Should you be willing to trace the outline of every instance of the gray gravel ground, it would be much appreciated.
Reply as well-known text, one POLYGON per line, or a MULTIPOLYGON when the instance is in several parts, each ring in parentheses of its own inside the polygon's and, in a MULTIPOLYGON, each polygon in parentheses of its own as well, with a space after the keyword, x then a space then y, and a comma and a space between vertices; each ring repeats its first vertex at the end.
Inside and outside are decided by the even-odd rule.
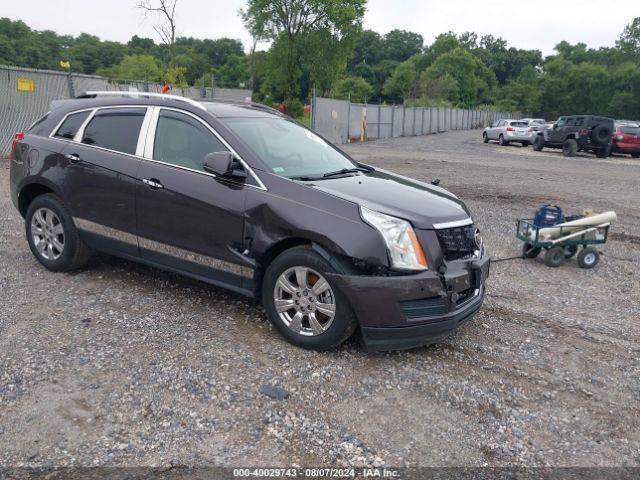
POLYGON ((360 160, 423 180, 438 179, 471 206, 494 258, 518 255, 520 246, 513 236, 515 218, 530 215, 542 202, 556 202, 569 210, 617 210, 619 218, 600 265, 592 271, 579 270, 574 260, 556 270, 545 267, 540 259, 494 264, 487 303, 476 319, 439 344, 401 353, 369 354, 354 340, 337 350, 325 353, 305 352, 284 342, 270 326, 258 305, 224 290, 110 257, 96 257, 88 268, 73 274, 50 274, 35 262, 24 238, 22 219, 11 205, 8 190, 8 161, 0 162, 0 466, 156 466, 169 465, 282 466, 286 465, 497 466, 640 466, 640 276, 640 162, 623 157, 601 160, 587 155, 568 160, 555 152, 534 153, 531 149, 481 144, 479 132, 454 132, 432 136, 390 140, 348 146, 346 150, 360 160))

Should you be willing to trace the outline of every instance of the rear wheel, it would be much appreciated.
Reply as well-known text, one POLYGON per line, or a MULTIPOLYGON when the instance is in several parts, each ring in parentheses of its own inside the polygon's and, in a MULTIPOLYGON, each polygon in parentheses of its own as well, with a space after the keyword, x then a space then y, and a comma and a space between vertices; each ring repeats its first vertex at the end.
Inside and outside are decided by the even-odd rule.
POLYGON ((43 266, 52 271, 61 272, 73 270, 82 267, 90 256, 90 251, 80 237, 71 217, 66 208, 59 198, 52 194, 45 194, 34 199, 27 210, 25 217, 25 223, 27 239, 32 253, 43 266))
POLYGON ((533 150, 536 151, 542 151, 545 145, 545 143, 544 138, 540 135, 538 135, 535 139, 533 145, 533 150))
POLYGON ((578 145, 575 139, 567 139, 563 144, 563 155, 567 157, 572 157, 576 154, 578 149, 578 145))
POLYGON ((556 246, 547 250, 545 257, 545 264, 550 267, 555 268, 560 267, 565 259, 564 250, 561 246, 556 246))
POLYGON ((483 134, 483 141, 484 143, 488 143, 489 139, 487 134, 485 131, 483 134))
POLYGON ((294 345, 304 348, 322 350, 333 348, 339 345, 352 335, 357 326, 357 321, 346 298, 327 276, 328 273, 338 273, 330 263, 309 247, 296 247, 282 253, 270 264, 265 273, 262 288, 262 299, 268 318, 279 332, 294 345))
POLYGON ((583 248, 577 258, 578 264, 581 268, 588 269, 594 268, 598 264, 600 256, 597 250, 591 247, 586 247, 588 248, 583 248))
POLYGON ((505 146, 509 145, 509 142, 505 140, 503 135, 501 134, 499 137, 499 143, 501 146, 505 146))

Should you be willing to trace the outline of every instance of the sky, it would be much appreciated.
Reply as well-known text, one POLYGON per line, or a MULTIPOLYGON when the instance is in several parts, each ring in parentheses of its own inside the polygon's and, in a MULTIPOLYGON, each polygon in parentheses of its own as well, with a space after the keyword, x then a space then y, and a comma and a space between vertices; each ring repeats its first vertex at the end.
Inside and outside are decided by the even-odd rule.
MULTIPOLYGON (((504 38, 510 46, 526 49, 539 49, 546 55, 552 54, 555 45, 564 39, 572 43, 584 42, 591 47, 612 46, 626 25, 640 14, 640 0, 618 0, 609 4, 593 0, 368 0, 364 26, 383 34, 394 29, 404 29, 422 34, 428 45, 439 34, 450 30, 459 33, 472 30, 480 35, 489 34, 504 38)), ((136 0, 30 0, 26 2, 0 0, 0 17, 22 20, 36 30, 53 30, 61 34, 77 35, 82 32, 93 34, 104 40, 128 41, 134 34, 159 40, 153 28, 156 19, 151 15, 146 18, 141 10, 135 8, 136 0)), ((238 11, 246 4, 246 0, 178 0, 178 36, 190 36, 198 38, 212 38, 227 37, 240 39, 247 49, 251 40, 238 15, 238 11)))

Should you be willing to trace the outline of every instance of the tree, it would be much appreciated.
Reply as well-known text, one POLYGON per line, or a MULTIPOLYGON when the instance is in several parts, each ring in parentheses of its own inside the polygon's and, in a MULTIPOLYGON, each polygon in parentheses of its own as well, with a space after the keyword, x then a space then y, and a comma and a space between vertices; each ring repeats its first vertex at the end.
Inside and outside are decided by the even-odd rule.
POLYGON ((249 79, 249 71, 247 57, 244 55, 231 55, 223 66, 215 70, 215 82, 216 86, 227 88, 235 88, 244 87, 249 79))
POLYGON ((625 53, 625 54, 637 57, 640 57, 640 17, 636 17, 631 23, 626 26, 620 38, 616 43, 617 47, 625 53))
POLYGON ((422 52, 424 41, 423 37, 419 34, 403 30, 396 29, 389 32, 384 36, 382 43, 382 53, 384 59, 391 59, 400 62, 407 60, 418 53, 422 52))
POLYGON ((175 54, 176 26, 176 10, 177 0, 139 0, 137 7, 145 11, 145 15, 151 12, 158 14, 160 19, 158 24, 154 28, 164 44, 168 46, 169 49, 170 61, 172 61, 175 54))
POLYGON ((304 47, 308 47, 304 40, 320 32, 329 33, 333 41, 330 49, 347 49, 352 46, 349 42, 355 33, 360 31, 366 0, 248 0, 247 6, 241 13, 247 28, 256 39, 274 41, 272 49, 277 50, 278 68, 282 70, 281 80, 283 81, 282 90, 286 98, 291 98, 299 94, 302 72, 301 65, 305 63, 314 65, 326 61, 327 56, 332 59, 336 52, 325 48, 311 61, 306 61, 307 57, 304 47))
POLYGON ((492 102, 495 88, 497 84, 495 74, 482 61, 467 50, 459 47, 450 52, 442 55, 425 71, 423 82, 433 81, 444 76, 449 76, 456 81, 457 90, 451 93, 448 100, 455 105, 463 107, 469 107, 492 102))
POLYGON ((373 87, 364 79, 359 77, 347 76, 335 82, 333 89, 333 97, 344 100, 349 99, 354 102, 361 103, 366 103, 371 97, 373 93, 373 87))
POLYGON ((403 101, 415 97, 418 77, 418 73, 414 61, 408 60, 399 64, 392 74, 386 81, 383 89, 383 93, 395 100, 401 100, 403 101))
POLYGON ((152 81, 162 81, 162 70, 157 59, 152 56, 146 55, 130 55, 123 58, 120 63, 110 68, 104 68, 98 71, 99 74, 112 79, 127 80, 152 81))

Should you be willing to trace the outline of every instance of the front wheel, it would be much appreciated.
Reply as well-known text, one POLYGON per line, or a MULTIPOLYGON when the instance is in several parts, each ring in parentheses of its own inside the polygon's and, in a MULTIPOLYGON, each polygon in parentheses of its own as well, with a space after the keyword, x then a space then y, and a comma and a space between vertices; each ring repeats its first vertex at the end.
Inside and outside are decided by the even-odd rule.
POLYGON ((33 254, 42 265, 51 271, 62 272, 77 269, 84 265, 90 256, 90 251, 79 236, 71 216, 62 202, 58 197, 52 194, 45 194, 34 199, 27 210, 25 217, 25 226, 28 243, 33 254))
POLYGON ((605 146, 606 147, 601 147, 597 149, 595 153, 597 158, 601 158, 603 159, 609 157, 610 153, 610 148, 605 146))
POLYGON ((556 246, 548 249, 545 255, 545 264, 549 267, 555 268, 560 267, 565 259, 565 253, 563 247, 556 246))
POLYGON ((282 253, 270 264, 265 273, 262 288, 262 299, 268 318, 277 330, 291 343, 302 348, 324 350, 336 347, 349 338, 357 328, 357 321, 346 298, 338 288, 332 283, 327 274, 338 273, 330 263, 309 247, 296 247, 282 253))

